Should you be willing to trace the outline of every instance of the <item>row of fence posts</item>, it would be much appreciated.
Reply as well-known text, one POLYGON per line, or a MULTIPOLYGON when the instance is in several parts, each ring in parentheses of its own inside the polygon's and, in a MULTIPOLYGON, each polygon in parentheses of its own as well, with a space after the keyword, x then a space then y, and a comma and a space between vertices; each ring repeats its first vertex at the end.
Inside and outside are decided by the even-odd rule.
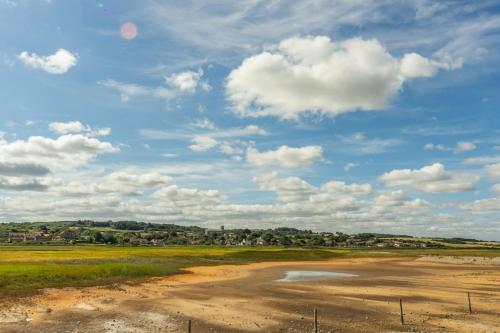
MULTIPOLYGON (((319 329, 318 322, 318 312, 316 308, 314 310, 314 333, 318 333, 319 329)), ((400 309, 400 316, 401 324, 404 325, 404 316, 403 305, 403 301, 400 297, 399 301, 400 309)), ((470 292, 467 292, 467 296, 469 313, 473 314, 472 313, 472 307, 471 303, 470 292)), ((188 319, 188 333, 192 333, 192 321, 188 319)))
MULTIPOLYGON (((403 306, 403 302, 401 298, 400 300, 400 314, 401 324, 404 325, 404 317, 403 306)), ((471 303, 470 292, 467 292, 467 297, 469 313, 472 314, 472 307, 471 303)))

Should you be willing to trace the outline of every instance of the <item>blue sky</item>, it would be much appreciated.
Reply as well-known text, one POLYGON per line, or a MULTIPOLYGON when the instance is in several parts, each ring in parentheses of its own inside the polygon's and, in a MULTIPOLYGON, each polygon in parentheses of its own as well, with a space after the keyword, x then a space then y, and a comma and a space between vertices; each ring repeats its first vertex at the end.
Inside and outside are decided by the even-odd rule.
POLYGON ((500 159, 499 76, 500 4, 496 1, 294 1, 221 1, 212 6, 203 1, 61 1, 0 0, 0 222, 72 219, 129 219, 205 226, 256 227, 289 226, 317 230, 355 232, 387 232, 420 235, 461 236, 500 240, 500 159))

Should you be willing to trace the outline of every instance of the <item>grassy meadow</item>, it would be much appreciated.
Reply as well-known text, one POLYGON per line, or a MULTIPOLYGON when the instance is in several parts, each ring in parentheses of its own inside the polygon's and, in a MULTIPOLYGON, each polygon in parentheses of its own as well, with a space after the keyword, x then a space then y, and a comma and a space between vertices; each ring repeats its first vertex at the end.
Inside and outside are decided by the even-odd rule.
POLYGON ((117 282, 133 282, 140 278, 166 275, 181 272, 183 268, 203 265, 236 264, 265 261, 322 260, 344 257, 377 256, 413 256, 428 254, 460 256, 464 255, 481 256, 500 256, 500 250, 476 249, 438 249, 428 250, 420 249, 382 250, 360 249, 294 248, 264 247, 260 248, 252 247, 184 246, 160 247, 126 247, 93 245, 79 246, 18 246, 0 246, 0 297, 21 296, 31 295, 43 288, 80 287, 111 284, 117 282))

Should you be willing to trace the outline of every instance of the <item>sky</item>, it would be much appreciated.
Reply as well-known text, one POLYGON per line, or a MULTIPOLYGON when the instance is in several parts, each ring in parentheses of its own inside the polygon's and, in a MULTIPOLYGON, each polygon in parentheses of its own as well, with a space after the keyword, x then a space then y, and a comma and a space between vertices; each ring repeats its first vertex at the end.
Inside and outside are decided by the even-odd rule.
POLYGON ((500 1, 353 0, 337 1, 221 0, 211 4, 201 0, 166 1, 154 0, 0 0, 0 222, 75 220, 129 220, 229 228, 272 228, 286 226, 318 231, 369 232, 500 240, 500 67, 500 1))

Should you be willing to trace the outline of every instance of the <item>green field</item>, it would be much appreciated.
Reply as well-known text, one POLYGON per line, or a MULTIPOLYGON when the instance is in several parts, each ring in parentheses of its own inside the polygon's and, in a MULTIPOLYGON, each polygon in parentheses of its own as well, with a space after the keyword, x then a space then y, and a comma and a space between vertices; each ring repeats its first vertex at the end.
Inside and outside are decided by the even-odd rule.
POLYGON ((500 256, 500 250, 474 249, 450 249, 428 250, 419 249, 391 250, 349 249, 295 249, 274 247, 270 248, 242 247, 201 247, 189 246, 151 248, 147 247, 123 247, 91 245, 87 246, 0 246, 0 297, 32 295, 44 287, 79 287, 110 284, 116 282, 135 282, 140 278, 173 274, 189 266, 228 264, 239 264, 264 261, 301 260, 323 260, 342 257, 379 256, 416 256, 424 254, 433 254, 457 256, 465 255, 480 256, 500 256))

